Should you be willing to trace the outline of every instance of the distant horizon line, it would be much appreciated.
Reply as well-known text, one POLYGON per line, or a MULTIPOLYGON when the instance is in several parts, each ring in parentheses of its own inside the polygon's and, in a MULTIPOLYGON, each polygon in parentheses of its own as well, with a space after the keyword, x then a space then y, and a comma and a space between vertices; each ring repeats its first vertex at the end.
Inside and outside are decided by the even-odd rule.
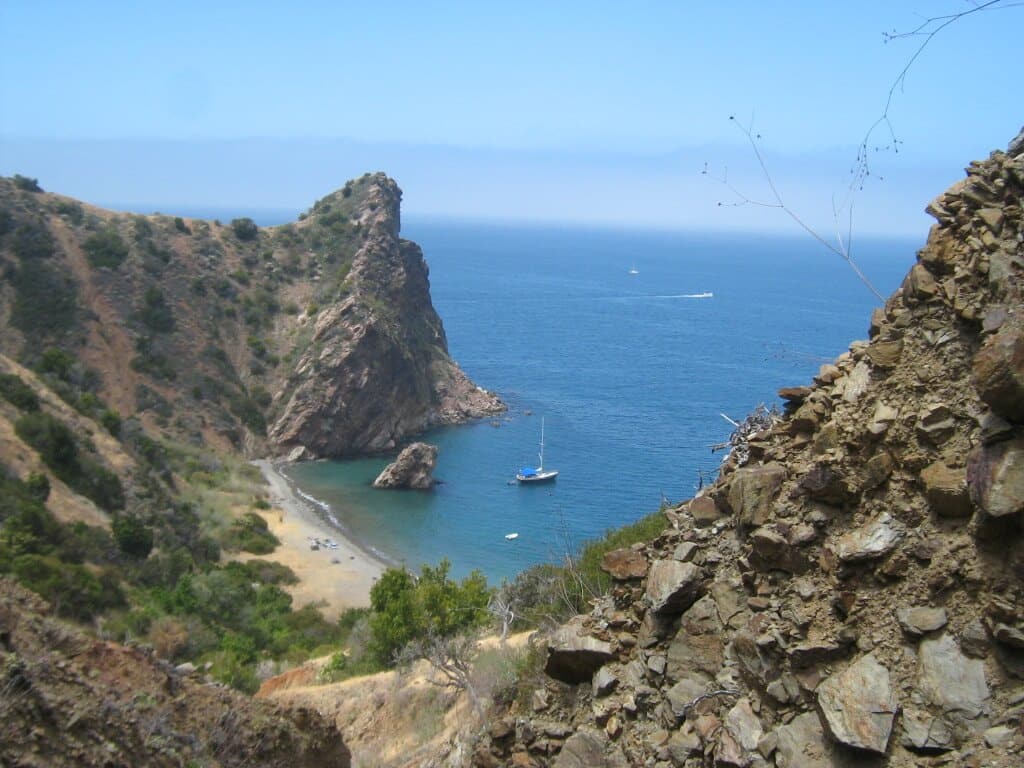
MULTIPOLYGON (((649 222, 601 221, 568 218, 564 219, 490 216, 444 212, 422 212, 401 210, 402 223, 408 220, 431 222, 545 229, 571 229, 617 231, 642 231, 672 234, 723 235, 735 233, 797 239, 808 237, 806 233, 791 227, 767 228, 751 228, 740 226, 713 228, 649 222)), ((313 207, 297 208, 286 205, 273 206, 218 204, 140 204, 119 202, 83 201, 104 209, 127 214, 176 216, 205 220, 219 220, 223 218, 252 218, 259 227, 281 226, 299 221, 299 215, 313 207)), ((919 233, 911 231, 886 232, 866 231, 854 233, 857 238, 903 240, 927 237, 927 232, 919 233)))

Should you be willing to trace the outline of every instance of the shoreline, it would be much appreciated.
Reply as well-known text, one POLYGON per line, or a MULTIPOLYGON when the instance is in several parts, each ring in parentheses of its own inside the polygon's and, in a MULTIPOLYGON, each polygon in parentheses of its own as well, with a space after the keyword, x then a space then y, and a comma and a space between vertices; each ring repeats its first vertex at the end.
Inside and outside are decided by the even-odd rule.
MULTIPOLYGON (((344 609, 369 606, 370 588, 390 564, 360 546, 338 525, 332 525, 318 515, 313 505, 322 503, 303 495, 271 459, 260 459, 250 462, 260 469, 267 482, 271 509, 262 513, 271 531, 282 543, 273 553, 261 558, 279 562, 292 569, 300 582, 285 589, 293 596, 296 607, 320 603, 325 617, 334 620, 344 609), (333 541, 338 547, 312 549, 310 543, 311 538, 333 541)), ((255 555, 245 555, 242 559, 257 559, 255 555)))

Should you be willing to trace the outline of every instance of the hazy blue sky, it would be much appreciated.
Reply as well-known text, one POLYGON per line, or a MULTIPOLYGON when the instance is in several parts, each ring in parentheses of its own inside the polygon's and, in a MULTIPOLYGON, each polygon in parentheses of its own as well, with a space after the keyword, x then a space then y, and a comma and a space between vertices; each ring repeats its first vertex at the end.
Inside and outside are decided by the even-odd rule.
MULTIPOLYGON (((788 228, 776 211, 717 207, 729 190, 700 173, 705 164, 754 198, 764 194, 749 151, 728 117, 751 118, 786 198, 814 221, 829 221, 833 194, 841 195, 856 146, 883 108, 891 83, 920 43, 918 39, 883 43, 883 32, 911 30, 927 17, 968 9, 963 0, 827 2, 480 3, 212 2, 139 3, 2 0, 0 4, 0 173, 38 176, 44 187, 103 204, 155 206, 211 205, 300 209, 365 170, 385 170, 404 188, 406 212, 688 227, 788 228)), ((920 211, 929 198, 956 179, 965 163, 1007 143, 1021 126, 1019 30, 1024 29, 1024 6, 1005 0, 1005 8, 963 18, 936 37, 914 65, 890 113, 903 150, 875 162, 886 182, 871 185, 856 198, 857 226, 868 232, 924 232, 927 223, 920 211)))

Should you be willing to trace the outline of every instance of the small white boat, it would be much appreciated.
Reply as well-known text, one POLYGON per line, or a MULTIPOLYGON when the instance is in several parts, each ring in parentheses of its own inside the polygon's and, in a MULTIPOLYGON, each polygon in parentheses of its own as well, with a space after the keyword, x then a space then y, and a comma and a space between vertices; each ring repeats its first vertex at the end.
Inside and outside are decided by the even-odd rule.
POLYGON ((516 532, 512 532, 514 533, 510 533, 506 534, 504 538, 507 540, 513 540, 517 538, 518 538, 519 534, 516 532))
POLYGON ((558 470, 545 470, 543 466, 544 436, 544 420, 542 416, 542 425, 539 456, 539 465, 536 467, 522 467, 516 474, 516 479, 520 484, 535 483, 533 484, 553 481, 558 475, 558 470))
POLYGON ((634 263, 630 269, 628 274, 633 275, 637 275, 640 273, 639 272, 634 263))

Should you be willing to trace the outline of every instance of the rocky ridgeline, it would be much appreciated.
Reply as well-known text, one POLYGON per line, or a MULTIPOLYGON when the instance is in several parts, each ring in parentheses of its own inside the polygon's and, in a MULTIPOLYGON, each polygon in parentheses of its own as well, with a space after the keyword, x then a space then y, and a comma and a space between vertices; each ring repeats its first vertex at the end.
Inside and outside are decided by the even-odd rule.
POLYGON ((189 663, 176 668, 149 652, 91 638, 53 617, 45 601, 9 580, 0 578, 0 765, 56 768, 88 766, 152 766, 174 768, 185 765, 248 768, 348 768, 351 756, 334 724, 314 710, 255 701, 220 684, 203 682, 189 663))
POLYGON ((1024 231, 1021 214, 1024 166, 1024 133, 1009 149, 968 167, 966 177, 927 208, 939 220, 900 289, 871 318, 870 341, 856 342, 808 386, 783 390, 788 414, 749 440, 742 466, 734 450, 717 483, 667 514, 670 524, 655 541, 608 554, 604 566, 615 581, 609 594, 547 639, 545 678, 529 698, 494 717, 472 757, 475 766, 704 766, 804 768, 823 766, 1018 766, 1024 763, 1024 342, 1024 231))

